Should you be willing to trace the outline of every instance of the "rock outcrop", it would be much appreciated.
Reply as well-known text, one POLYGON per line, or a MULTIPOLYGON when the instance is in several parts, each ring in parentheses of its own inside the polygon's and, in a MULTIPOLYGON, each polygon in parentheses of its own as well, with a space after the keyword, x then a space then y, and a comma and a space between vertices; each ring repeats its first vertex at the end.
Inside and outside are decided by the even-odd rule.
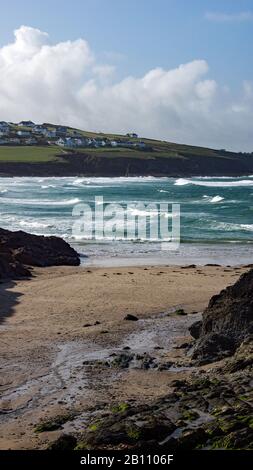
MULTIPOLYGON (((250 271, 241 276, 239 280, 232 286, 230 286, 217 295, 212 297, 207 308, 203 314, 203 320, 197 344, 193 353, 193 359, 197 360, 202 364, 212 362, 233 354, 241 344, 253 331, 253 268, 250 271)), ((196 338, 196 327, 191 334, 196 338)))
POLYGON ((31 273, 29 267, 34 266, 41 267, 66 265, 77 266, 81 263, 79 256, 73 248, 61 238, 55 237, 46 237, 29 234, 22 231, 14 232, 2 229, 0 229, 0 278, 5 279, 15 279, 29 276, 31 273))
MULTIPOLYGON (((253 289, 253 269, 240 278, 234 286, 229 287, 218 295, 212 298, 203 316, 203 323, 196 322, 191 328, 192 336, 199 339, 194 353, 196 358, 192 373, 170 383, 171 391, 161 398, 149 403, 139 404, 133 400, 108 406, 92 413, 90 424, 76 437, 78 442, 75 448, 81 450, 91 449, 100 451, 110 449, 130 449, 135 451, 162 452, 198 450, 249 450, 253 450, 252 385, 253 357, 252 324, 253 303, 252 299, 253 289), (197 367, 197 362, 202 363, 216 361, 222 358, 221 362, 209 368, 197 367)), ((111 357, 110 367, 128 368, 133 360, 138 359, 132 351, 111 357)), ((152 358, 143 357, 142 367, 154 369, 154 362, 152 358)), ((59 441, 55 441, 54 448, 58 449, 59 441)), ((65 436, 61 435, 61 439, 65 444, 65 436)), ((74 449, 75 441, 70 443, 74 449)))

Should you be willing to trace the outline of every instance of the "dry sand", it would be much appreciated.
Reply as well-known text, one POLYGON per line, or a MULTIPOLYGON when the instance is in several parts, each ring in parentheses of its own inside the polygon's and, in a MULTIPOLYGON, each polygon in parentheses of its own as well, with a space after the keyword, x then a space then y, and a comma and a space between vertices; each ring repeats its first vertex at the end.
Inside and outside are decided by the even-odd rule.
POLYGON ((168 393, 171 380, 190 372, 184 368, 167 371, 128 369, 120 370, 104 367, 104 362, 127 346, 135 353, 145 353, 153 354, 165 363, 169 360, 185 363, 184 351, 174 347, 188 339, 188 326, 199 317, 211 296, 235 281, 246 268, 202 267, 182 268, 178 267, 97 268, 54 268, 35 270, 33 280, 0 284, 1 307, 0 314, 0 375, 0 449, 10 449, 45 448, 52 439, 59 435, 59 431, 48 433, 36 434, 33 429, 41 420, 71 411, 79 411, 78 419, 64 426, 65 431, 81 430, 88 425, 97 412, 104 413, 110 404, 125 401, 145 402, 168 393), (123 320, 127 313, 137 315, 140 321, 134 322, 123 320), (170 313, 182 307, 189 315, 181 317, 170 313))

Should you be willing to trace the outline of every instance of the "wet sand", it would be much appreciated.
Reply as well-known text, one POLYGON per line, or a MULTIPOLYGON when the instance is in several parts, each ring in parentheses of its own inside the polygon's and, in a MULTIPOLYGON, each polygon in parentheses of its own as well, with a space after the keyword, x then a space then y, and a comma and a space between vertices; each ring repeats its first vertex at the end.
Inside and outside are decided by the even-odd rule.
POLYGON ((51 268, 35 270, 33 280, 0 284, 1 307, 0 314, 0 376, 0 449, 21 449, 44 448, 63 430, 38 434, 33 431, 41 421, 55 416, 74 412, 78 415, 63 426, 64 431, 78 432, 88 425, 94 417, 103 415, 113 403, 134 402, 143 403, 168 393, 171 381, 194 372, 183 349, 177 349, 184 341, 189 341, 188 328, 193 321, 199 319, 211 296, 235 281, 246 268, 204 267, 160 267, 110 268, 51 268), (113 358, 127 350, 138 356, 149 354, 159 365, 158 369, 144 370, 135 360, 129 368, 111 367, 113 358), (123 319, 128 313, 138 316, 139 321, 127 321, 123 319), (173 313, 178 309, 184 309, 188 316, 180 316, 173 313), (168 362, 176 363, 174 367, 166 368, 168 362))

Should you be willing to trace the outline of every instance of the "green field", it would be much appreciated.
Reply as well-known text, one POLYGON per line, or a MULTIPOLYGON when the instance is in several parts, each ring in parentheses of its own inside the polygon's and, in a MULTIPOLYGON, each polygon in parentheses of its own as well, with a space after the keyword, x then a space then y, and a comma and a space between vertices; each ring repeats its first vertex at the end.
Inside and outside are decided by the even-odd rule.
POLYGON ((86 149, 86 148, 74 150, 73 155, 76 154, 84 153, 91 156, 109 158, 127 158, 140 159, 151 160, 157 158, 172 158, 170 157, 179 158, 184 158, 183 156, 178 154, 174 151, 170 150, 162 151, 163 150, 146 151, 124 148, 107 148, 90 148, 86 149))
POLYGON ((43 147, 29 146, 0 146, 0 162, 8 162, 31 163, 40 163, 51 162, 59 159, 60 155, 64 152, 58 147, 54 146, 43 147))

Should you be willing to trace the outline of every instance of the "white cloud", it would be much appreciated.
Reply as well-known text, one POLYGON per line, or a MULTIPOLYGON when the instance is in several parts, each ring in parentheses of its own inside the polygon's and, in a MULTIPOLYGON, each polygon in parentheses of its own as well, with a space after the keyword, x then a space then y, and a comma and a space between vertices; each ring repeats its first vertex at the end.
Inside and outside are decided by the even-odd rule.
POLYGON ((252 122, 253 116, 252 84, 248 81, 243 82, 241 97, 235 98, 208 76, 208 63, 204 60, 197 60, 181 65, 171 70, 156 68, 147 72, 144 76, 138 78, 131 75, 120 81, 116 81, 113 66, 97 61, 88 43, 82 39, 52 44, 48 35, 36 29, 23 26, 15 32, 15 39, 13 43, 0 48, 0 119, 14 121, 25 119, 31 119, 37 122, 50 122, 66 124, 89 130, 124 133, 133 130, 142 135, 198 145, 245 150, 253 150, 252 122))
POLYGON ((113 75, 115 70, 115 66, 104 64, 106 65, 98 65, 94 66, 93 71, 95 75, 97 75, 102 78, 106 78, 111 76, 113 75))
POLYGON ((249 11, 240 11, 242 12, 234 13, 213 12, 206 12, 205 17, 207 19, 211 21, 218 22, 242 22, 253 21, 253 12, 249 11))

